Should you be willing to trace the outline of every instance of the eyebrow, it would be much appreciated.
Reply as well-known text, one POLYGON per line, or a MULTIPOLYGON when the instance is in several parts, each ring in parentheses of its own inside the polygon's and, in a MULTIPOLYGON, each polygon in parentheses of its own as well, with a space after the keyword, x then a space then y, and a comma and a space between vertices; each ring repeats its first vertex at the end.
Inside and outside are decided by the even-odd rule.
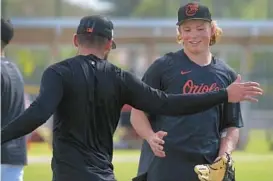
MULTIPOLYGON (((196 28, 203 27, 205 24, 205 22, 203 22, 201 23, 196 26, 196 28)), ((189 26, 183 26, 183 29, 191 29, 191 27, 189 26)))
POLYGON ((204 26, 205 24, 206 23, 202 23, 196 26, 197 28, 200 27, 204 26))

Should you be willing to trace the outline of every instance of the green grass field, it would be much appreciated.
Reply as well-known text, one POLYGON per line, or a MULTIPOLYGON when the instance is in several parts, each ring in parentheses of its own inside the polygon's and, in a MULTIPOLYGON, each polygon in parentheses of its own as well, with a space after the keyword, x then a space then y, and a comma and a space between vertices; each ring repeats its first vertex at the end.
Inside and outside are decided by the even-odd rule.
MULTIPOLYGON (((248 145, 246 151, 242 152, 237 151, 232 155, 236 163, 236 173, 237 181, 273 181, 273 152, 270 152, 267 144, 265 138, 263 131, 256 131, 251 134, 251 140, 248 145)), ((116 177, 118 181, 130 181, 136 174, 137 167, 139 154, 138 150, 133 151, 127 150, 119 150, 114 152, 114 161, 115 171, 116 177)), ((51 181, 51 169, 49 163, 30 163, 25 169, 25 181, 51 181)), ((51 151, 47 144, 32 144, 29 151, 29 156, 42 157, 47 156, 47 157, 51 156, 51 151)))

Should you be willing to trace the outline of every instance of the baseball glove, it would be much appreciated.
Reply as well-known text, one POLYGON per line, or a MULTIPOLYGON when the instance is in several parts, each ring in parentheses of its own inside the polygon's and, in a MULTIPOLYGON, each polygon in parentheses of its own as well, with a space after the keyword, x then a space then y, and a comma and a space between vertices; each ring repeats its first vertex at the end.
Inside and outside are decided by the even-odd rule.
POLYGON ((194 170, 198 176, 199 180, 202 181, 235 181, 235 170, 233 160, 232 160, 230 155, 226 153, 227 154, 223 156, 216 160, 214 163, 210 164, 196 165, 194 168, 194 170))

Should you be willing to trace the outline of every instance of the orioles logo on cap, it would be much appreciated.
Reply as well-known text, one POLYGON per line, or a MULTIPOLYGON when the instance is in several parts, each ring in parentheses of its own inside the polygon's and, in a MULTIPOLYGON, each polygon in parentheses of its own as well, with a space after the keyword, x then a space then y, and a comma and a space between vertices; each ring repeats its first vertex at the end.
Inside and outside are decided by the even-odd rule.
POLYGON ((92 33, 93 32, 93 28, 88 28, 85 30, 89 33, 92 33))
POLYGON ((187 16, 194 16, 197 12, 199 8, 199 5, 196 3, 191 3, 186 6, 186 11, 185 12, 187 16))

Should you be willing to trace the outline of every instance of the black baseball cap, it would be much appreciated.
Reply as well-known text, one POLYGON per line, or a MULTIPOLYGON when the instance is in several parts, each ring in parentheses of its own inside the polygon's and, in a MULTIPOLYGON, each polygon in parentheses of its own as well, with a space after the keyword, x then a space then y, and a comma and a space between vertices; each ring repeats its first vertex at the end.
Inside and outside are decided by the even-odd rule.
POLYGON ((104 37, 110 40, 112 40, 112 49, 116 49, 116 44, 113 40, 114 30, 114 26, 112 22, 113 21, 111 21, 105 17, 98 15, 94 15, 90 16, 86 16, 81 19, 77 29, 77 34, 93 34, 104 37))
POLYGON ((8 20, 4 20, 6 19, 1 18, 1 41, 2 41, 7 44, 10 42, 13 37, 14 33, 14 30, 12 25, 10 21, 8 20))
POLYGON ((210 22, 212 21, 211 14, 208 7, 200 4, 196 2, 192 2, 180 7, 178 11, 178 22, 175 24, 179 26, 180 25, 185 21, 187 20, 196 19, 204 20, 210 22))

